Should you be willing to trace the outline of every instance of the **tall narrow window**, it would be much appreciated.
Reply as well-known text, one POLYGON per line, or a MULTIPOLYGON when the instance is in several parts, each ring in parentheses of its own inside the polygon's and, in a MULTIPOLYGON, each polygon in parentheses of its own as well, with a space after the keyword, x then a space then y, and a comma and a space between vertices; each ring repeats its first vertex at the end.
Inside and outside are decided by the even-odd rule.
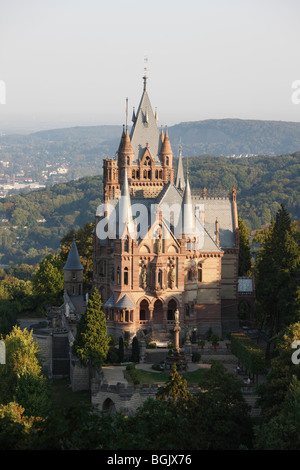
POLYGON ((120 267, 118 267, 117 270, 117 284, 120 284, 120 267))
POLYGON ((160 269, 158 272, 158 283, 159 287, 162 287, 162 272, 160 269))
POLYGON ((198 282, 202 282, 202 264, 198 264, 198 282))
POLYGON ((126 266, 124 269, 124 284, 127 285, 128 285, 128 269, 126 266))
POLYGON ((124 242, 124 250, 125 252, 129 252, 129 241, 127 236, 124 242))

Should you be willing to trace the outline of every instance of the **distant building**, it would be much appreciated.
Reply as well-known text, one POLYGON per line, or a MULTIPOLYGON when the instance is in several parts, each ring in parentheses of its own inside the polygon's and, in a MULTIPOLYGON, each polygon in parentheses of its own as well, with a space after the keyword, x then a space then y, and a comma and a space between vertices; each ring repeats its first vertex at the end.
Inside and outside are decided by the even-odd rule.
POLYGON ((108 333, 130 340, 135 336, 167 337, 174 326, 175 312, 178 308, 182 334, 189 334, 198 337, 204 335, 209 329, 222 336, 238 329, 238 265, 239 239, 236 194, 235 187, 227 197, 210 197, 206 188, 198 196, 191 191, 188 175, 183 174, 181 150, 175 178, 173 166, 173 153, 167 129, 158 130, 157 115, 153 112, 147 89, 147 78, 144 76, 144 88, 137 112, 133 111, 131 132, 124 126, 116 158, 107 158, 103 163, 104 205, 97 211, 94 237, 93 282, 101 294, 107 319, 108 333), (109 222, 113 236, 103 237, 100 228, 109 222), (143 218, 136 210, 137 206, 143 209, 143 218), (174 215, 172 207, 176 208, 174 215), (179 224, 178 217, 183 223, 179 224))

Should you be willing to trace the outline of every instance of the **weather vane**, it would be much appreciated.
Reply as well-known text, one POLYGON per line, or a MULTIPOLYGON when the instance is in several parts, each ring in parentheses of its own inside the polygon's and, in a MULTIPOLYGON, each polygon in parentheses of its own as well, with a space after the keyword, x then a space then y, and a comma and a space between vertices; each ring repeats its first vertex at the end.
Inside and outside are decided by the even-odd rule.
POLYGON ((144 56, 144 78, 143 76, 144 82, 144 91, 146 90, 147 76, 148 68, 147 70, 148 60, 147 56, 144 56))

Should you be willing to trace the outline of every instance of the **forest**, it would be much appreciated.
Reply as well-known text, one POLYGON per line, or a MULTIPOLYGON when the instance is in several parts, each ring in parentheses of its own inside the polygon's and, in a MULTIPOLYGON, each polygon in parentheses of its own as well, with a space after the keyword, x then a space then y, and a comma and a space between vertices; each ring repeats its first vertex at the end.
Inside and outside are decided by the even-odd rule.
MULTIPOLYGON (((50 253, 54 254, 59 249, 60 241, 70 229, 76 230, 88 223, 93 223, 96 210, 102 199, 102 175, 86 177, 27 193, 22 193, 2 199, 0 203, 0 261, 1 265, 36 264, 46 255, 50 253)), ((300 221, 300 152, 295 153, 276 156, 260 156, 248 158, 230 158, 207 155, 183 158, 185 172, 188 170, 192 191, 199 192, 206 186, 209 197, 229 195, 234 184, 237 189, 238 212, 253 237, 258 229, 269 224, 283 202, 293 220, 300 221)), ((175 159, 174 168, 178 167, 175 159)))

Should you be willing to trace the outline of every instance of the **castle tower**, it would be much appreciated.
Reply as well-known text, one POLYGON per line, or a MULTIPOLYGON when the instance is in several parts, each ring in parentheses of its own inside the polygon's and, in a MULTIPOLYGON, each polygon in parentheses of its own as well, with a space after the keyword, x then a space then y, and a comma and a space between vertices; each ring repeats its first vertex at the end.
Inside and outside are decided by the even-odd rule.
POLYGON ((125 166, 127 169, 127 174, 130 194, 134 196, 146 198, 152 197, 156 197, 167 183, 173 182, 174 176, 174 171, 172 167, 173 154, 167 130, 165 133, 159 131, 157 124, 157 110, 154 114, 147 90, 147 77, 143 77, 144 85, 142 97, 137 112, 133 111, 132 123, 133 123, 130 133, 124 125, 120 141, 117 160, 110 160, 108 157, 103 163, 103 174, 104 196, 105 201, 119 197, 124 178, 125 166))
POLYGON ((64 285, 65 289, 70 297, 79 296, 83 295, 83 267, 81 263, 74 235, 73 240, 68 256, 67 261, 63 269, 64 271, 64 285))

